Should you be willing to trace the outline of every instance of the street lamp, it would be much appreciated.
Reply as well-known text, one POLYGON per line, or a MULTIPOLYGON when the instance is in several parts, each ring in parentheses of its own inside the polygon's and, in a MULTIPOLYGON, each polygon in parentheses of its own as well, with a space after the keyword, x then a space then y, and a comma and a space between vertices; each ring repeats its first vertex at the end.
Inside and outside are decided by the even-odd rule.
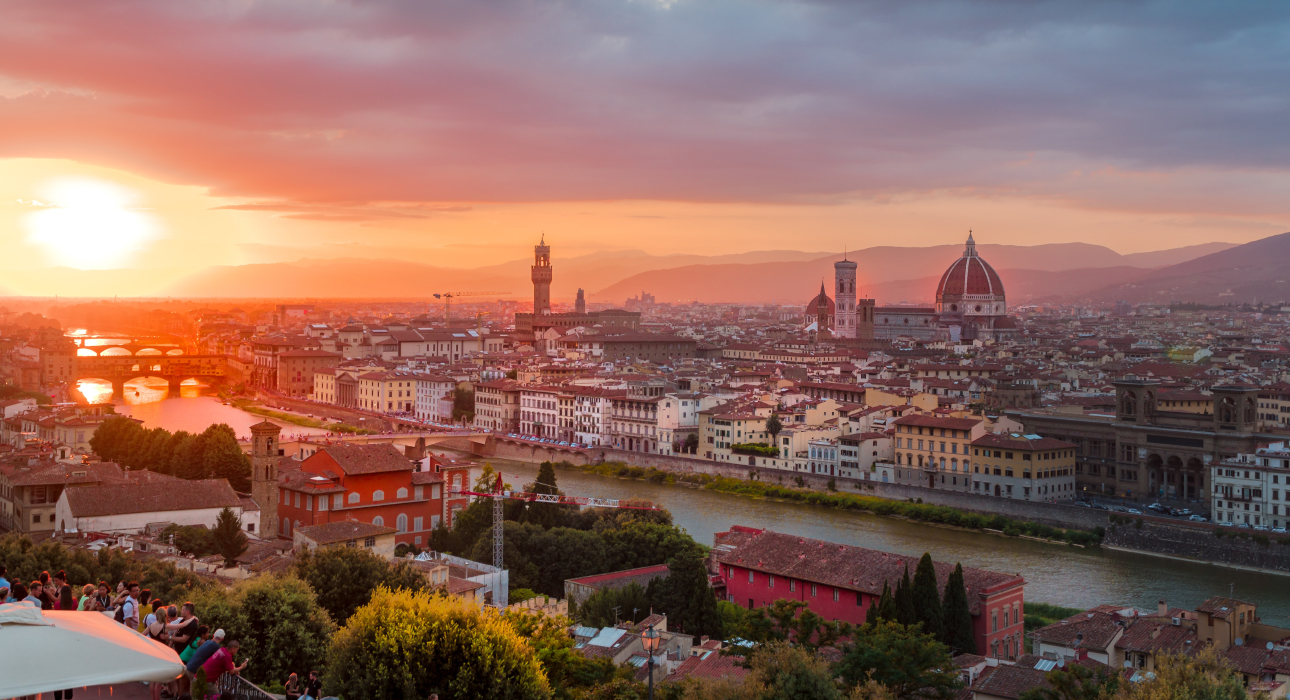
POLYGON ((647 654, 648 678, 648 696, 649 700, 653 700, 653 677, 654 655, 658 648, 660 640, 660 633, 654 629, 652 623, 642 635, 643 646, 647 654))

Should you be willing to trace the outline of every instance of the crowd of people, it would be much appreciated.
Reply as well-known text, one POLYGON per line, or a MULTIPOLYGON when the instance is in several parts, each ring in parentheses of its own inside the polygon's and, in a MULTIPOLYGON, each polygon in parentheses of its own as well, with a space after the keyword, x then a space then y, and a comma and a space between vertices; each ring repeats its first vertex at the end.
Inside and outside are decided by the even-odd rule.
MULTIPOLYGON (((7 579, 7 568, 0 564, 0 603, 25 603, 49 611, 75 611, 111 614, 116 622, 174 650, 184 665, 184 676, 168 684, 151 684, 152 700, 191 700, 192 685, 198 671, 203 669, 210 688, 221 688, 225 675, 237 676, 247 667, 248 659, 238 665, 236 659, 241 644, 235 639, 227 639, 224 629, 212 630, 200 620, 192 601, 177 605, 152 596, 151 591, 132 581, 119 582, 114 591, 106 581, 74 588, 62 570, 52 575, 45 571, 29 583, 11 582, 7 579)), ((287 682, 287 697, 292 700, 316 700, 321 697, 321 683, 316 672, 311 672, 307 680, 301 681, 293 673, 287 682)), ((73 699, 73 690, 55 692, 56 700, 73 699)))

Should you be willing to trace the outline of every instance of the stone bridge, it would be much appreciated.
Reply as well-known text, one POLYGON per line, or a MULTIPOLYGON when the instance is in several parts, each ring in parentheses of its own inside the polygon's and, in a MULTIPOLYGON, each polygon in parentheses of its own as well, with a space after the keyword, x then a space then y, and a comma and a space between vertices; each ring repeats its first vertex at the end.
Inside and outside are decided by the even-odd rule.
POLYGON ((182 382, 187 379, 198 379, 206 383, 213 384, 222 382, 229 374, 227 356, 221 355, 149 355, 145 356, 82 356, 76 359, 76 379, 97 379, 111 382, 116 397, 124 397, 124 383, 133 379, 147 377, 159 377, 169 380, 171 395, 177 395, 182 382))

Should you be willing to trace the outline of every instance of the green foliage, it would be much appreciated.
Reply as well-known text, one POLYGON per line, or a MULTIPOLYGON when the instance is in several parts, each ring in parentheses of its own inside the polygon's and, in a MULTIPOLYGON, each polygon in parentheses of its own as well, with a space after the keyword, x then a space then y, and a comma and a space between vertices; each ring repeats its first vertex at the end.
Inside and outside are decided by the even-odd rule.
POLYGON ((921 622, 923 630, 939 640, 944 640, 946 628, 943 616, 940 594, 937 586, 935 569, 930 553, 925 553, 921 558, 916 568, 911 591, 911 597, 915 610, 917 622, 921 622))
POLYGON ((1105 666, 1095 669, 1079 664, 1072 663, 1044 674, 1051 687, 1036 686, 1020 693, 1019 700, 1099 700, 1112 697, 1118 692, 1121 684, 1121 676, 1115 669, 1105 666))
POLYGON ((896 623, 884 621, 873 626, 866 625, 845 650, 842 660, 833 668, 848 686, 856 687, 872 680, 889 689, 896 698, 944 699, 951 697, 960 685, 956 670, 953 666, 949 648, 916 627, 909 627, 896 623))
POLYGON ((689 433, 686 437, 683 445, 685 451, 691 454, 697 454, 697 450, 699 445, 699 439, 697 433, 689 433))
POLYGON ((180 526, 172 524, 166 527, 161 534, 166 541, 170 541, 173 536, 173 542, 181 552, 201 558, 217 552, 212 542, 212 533, 209 529, 199 526, 180 526))
POLYGON ((503 615, 519 635, 524 637, 535 653, 547 677, 556 698, 586 697, 582 690, 603 685, 612 681, 618 672, 611 660, 603 657, 589 658, 574 649, 574 640, 566 631, 571 622, 568 618, 520 611, 508 611, 503 615))
POLYGON ((343 624, 360 607, 368 603, 378 586, 385 586, 390 589, 420 591, 429 587, 425 577, 405 561, 393 565, 367 549, 343 547, 326 547, 313 552, 303 552, 297 557, 294 567, 295 574, 318 592, 318 602, 339 624, 343 624))
POLYGON ((619 588, 604 588, 591 595, 577 607, 576 617, 581 624, 596 627, 605 627, 614 626, 621 622, 638 622, 649 616, 651 608, 650 601, 645 588, 638 583, 634 582, 619 588))
POLYGON ((393 592, 382 587, 333 637, 324 684, 325 693, 351 698, 382 700, 401 698, 424 698, 435 692, 446 698, 508 698, 516 700, 543 699, 551 696, 548 679, 533 648, 500 613, 454 597, 433 596, 424 592, 393 592))
POLYGON ((912 590, 912 585, 907 565, 901 580, 898 584, 893 597, 895 602, 896 612, 896 621, 903 625, 912 625, 918 622, 919 618, 912 590))
POLYGON ((894 594, 885 580, 884 583, 884 588, 880 598, 878 609, 879 609, 878 618, 885 621, 896 622, 898 615, 894 594))
POLYGON ((1066 619, 1083 611, 1078 608, 1064 607, 1046 603, 1028 601, 1024 602, 1024 627, 1028 641, 1029 633, 1039 628, 1058 623, 1061 619, 1066 619))
POLYGON ((224 559, 225 568, 231 568, 236 566, 236 559, 246 551, 248 546, 248 538, 242 530, 241 523, 236 514, 230 508, 224 507, 217 518, 216 525, 210 536, 212 546, 224 559))
POLYGON ((456 421, 460 420, 473 421, 475 413, 475 395, 472 390, 463 388, 456 388, 453 392, 453 400, 452 419, 456 421))
POLYGON ((178 569, 170 562, 142 561, 120 550, 104 548, 95 553, 84 550, 68 550, 54 541, 46 541, 36 546, 28 537, 11 533, 0 537, 0 563, 4 563, 8 569, 7 578, 13 581, 32 581, 43 571, 55 572, 64 569, 74 590, 79 595, 79 587, 88 583, 97 585, 101 581, 107 581, 114 590, 116 583, 125 580, 135 580, 165 601, 184 600, 195 591, 209 587, 209 582, 190 571, 178 569))
POLYGON ((538 594, 533 590, 525 588, 517 588, 509 591, 508 600, 510 604, 514 604, 524 602, 538 597, 538 594))
POLYGON ((652 601, 656 609, 668 615, 668 630, 699 637, 724 638, 724 633, 721 616, 718 612, 715 597, 711 589, 702 553, 695 547, 681 548, 668 562, 669 574, 658 583, 652 601))
POLYGON ((1245 700, 1249 697, 1246 692, 1243 675, 1233 669, 1231 663, 1212 647, 1206 647, 1193 656, 1179 656, 1161 655, 1156 657, 1155 680, 1123 685, 1117 697, 1121 700, 1245 700))
POLYGON ((255 683, 285 679, 289 673, 307 669, 321 668, 326 664, 328 644, 335 629, 332 619, 319 604, 313 589, 299 578, 268 575, 241 581, 230 592, 213 587, 193 598, 198 618, 212 629, 223 628, 229 641, 241 641, 240 659, 254 659, 242 674, 255 683))
POLYGON ((505 378, 514 380, 518 378, 518 372, 515 368, 505 373, 505 378))
POLYGON ((766 645, 776 642, 792 642, 809 649, 832 645, 842 638, 850 636, 853 628, 847 623, 827 620, 809 609, 805 602, 780 598, 768 606, 762 606, 746 612, 738 627, 725 630, 727 636, 740 638, 758 645, 766 645))
MULTIPOLYGON (((946 583, 942 608, 944 624, 944 633, 941 639, 952 650, 958 653, 976 654, 975 634, 966 591, 963 570, 960 562, 955 568, 946 583)), ((1026 603, 1029 611, 1030 604, 1026 603)))
POLYGON ((114 416, 105 420, 96 431, 90 442, 92 450, 105 460, 112 461, 135 470, 144 469, 188 479, 227 478, 235 490, 246 492, 250 487, 250 461, 237 442, 235 432, 226 424, 211 425, 201 434, 193 435, 183 431, 172 433, 160 428, 148 430, 130 418, 122 416, 114 416))
POLYGON ((677 691, 680 700, 841 700, 844 696, 834 681, 830 667, 810 650, 793 646, 785 642, 775 642, 768 645, 747 661, 749 672, 741 684, 725 680, 694 679, 681 684, 677 691))
POLYGON ((777 413, 772 413, 765 423, 765 431, 771 435, 773 439, 777 437, 783 429, 783 425, 777 413))
MULTIPOLYGON (((521 522, 531 522, 548 529, 566 524, 571 507, 550 503, 530 503, 525 505, 520 517, 521 522)), ((537 477, 534 483, 526 487, 526 491, 537 494, 556 495, 560 493, 556 485, 556 477, 554 464, 548 461, 541 464, 537 477)))
POLYGON ((764 443, 734 443, 730 448, 732 452, 739 454, 774 457, 779 455, 779 451, 778 447, 764 443))
POLYGON ((30 398, 35 400, 39 405, 44 405, 52 403, 51 397, 42 393, 34 391, 22 390, 19 386, 6 384, 0 386, 0 400, 6 400, 30 398))

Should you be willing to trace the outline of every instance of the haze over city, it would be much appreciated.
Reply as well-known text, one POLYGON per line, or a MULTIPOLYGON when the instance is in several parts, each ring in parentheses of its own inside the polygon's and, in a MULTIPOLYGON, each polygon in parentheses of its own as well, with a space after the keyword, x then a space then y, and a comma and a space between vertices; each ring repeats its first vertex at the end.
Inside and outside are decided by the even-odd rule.
POLYGON ((1290 4, 1075 0, 495 0, 11 0, 0 3, 0 565, 0 699, 261 700, 1285 700, 1290 686, 1290 67, 1290 4))

